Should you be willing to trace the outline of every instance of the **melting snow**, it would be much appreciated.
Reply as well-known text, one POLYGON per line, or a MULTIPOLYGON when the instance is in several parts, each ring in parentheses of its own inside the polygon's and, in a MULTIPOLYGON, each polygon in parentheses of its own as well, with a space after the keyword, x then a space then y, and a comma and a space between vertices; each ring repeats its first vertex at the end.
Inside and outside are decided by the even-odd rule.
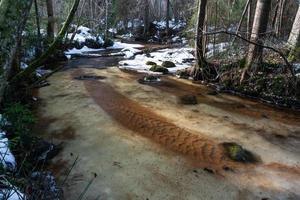
POLYGON ((191 66, 190 62, 185 64, 186 60, 190 60, 194 59, 194 57, 192 53, 193 50, 190 48, 177 48, 173 49, 166 49, 151 53, 150 56, 142 55, 138 55, 132 60, 128 60, 120 61, 119 64, 119 68, 137 71, 140 72, 144 72, 154 74, 161 74, 149 71, 151 67, 151 66, 145 64, 149 61, 155 62, 156 64, 160 65, 165 61, 170 61, 175 63, 176 67, 170 68, 168 68, 170 74, 171 73, 175 73, 179 70, 185 69, 191 66))
POLYGON ((6 133, 2 131, 0 133, 0 161, 3 167, 6 169, 13 171, 16 167, 16 163, 14 155, 10 152, 8 140, 6 137, 6 133))

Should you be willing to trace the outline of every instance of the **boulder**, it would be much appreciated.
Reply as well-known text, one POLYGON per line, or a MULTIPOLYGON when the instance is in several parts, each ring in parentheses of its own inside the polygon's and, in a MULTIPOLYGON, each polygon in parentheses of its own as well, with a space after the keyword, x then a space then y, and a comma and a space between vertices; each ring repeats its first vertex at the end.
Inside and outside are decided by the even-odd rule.
POLYGON ((147 60, 146 65, 156 66, 157 64, 156 63, 151 61, 148 61, 147 60))
POLYGON ((234 143, 223 143, 223 146, 225 149, 227 156, 231 159, 238 162, 250 163, 257 162, 257 160, 253 154, 238 144, 234 143))
POLYGON ((152 66, 150 69, 150 71, 156 72, 160 72, 164 74, 166 74, 170 71, 166 68, 161 66, 155 65, 156 66, 152 66))
POLYGON ((176 67, 175 63, 174 63, 170 61, 165 61, 162 63, 162 67, 169 68, 171 68, 176 67))

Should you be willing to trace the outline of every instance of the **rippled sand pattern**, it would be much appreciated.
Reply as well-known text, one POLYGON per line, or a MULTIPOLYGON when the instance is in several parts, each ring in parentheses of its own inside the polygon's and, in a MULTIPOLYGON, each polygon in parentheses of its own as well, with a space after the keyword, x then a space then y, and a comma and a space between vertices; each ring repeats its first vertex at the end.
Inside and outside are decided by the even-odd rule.
POLYGON ((85 81, 84 83, 86 88, 96 103, 120 124, 129 129, 137 133, 141 134, 174 151, 179 152, 192 158, 199 166, 208 167, 216 171, 229 166, 233 167, 234 162, 228 160, 222 145, 215 142, 210 139, 200 135, 191 133, 169 122, 164 118, 156 114, 150 110, 131 100, 114 90, 111 86, 99 81, 85 81))

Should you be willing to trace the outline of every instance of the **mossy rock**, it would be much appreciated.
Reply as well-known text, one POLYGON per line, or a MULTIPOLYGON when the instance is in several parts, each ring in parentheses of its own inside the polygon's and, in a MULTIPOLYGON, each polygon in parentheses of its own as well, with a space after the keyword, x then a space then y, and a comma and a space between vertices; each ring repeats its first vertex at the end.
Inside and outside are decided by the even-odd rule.
POLYGON ((160 80, 160 78, 156 76, 150 75, 145 76, 143 79, 145 82, 159 82, 160 80))
POLYGON ((184 79, 188 79, 190 76, 189 72, 186 70, 179 70, 176 72, 176 76, 179 78, 184 79))
POLYGON ((150 71, 156 72, 160 72, 164 74, 166 74, 170 71, 166 68, 161 66, 155 65, 156 66, 152 66, 150 69, 150 71))
POLYGON ((170 61, 165 61, 162 63, 162 67, 169 68, 171 68, 176 67, 175 63, 174 63, 170 61))
POLYGON ((96 49, 103 47, 102 46, 100 43, 93 39, 86 39, 84 44, 89 48, 96 49))
POLYGON ((151 61, 148 61, 147 60, 146 65, 154 66, 158 65, 156 63, 151 61))
POLYGON ((228 156, 231 159, 238 162, 248 163, 252 163, 257 162, 257 160, 253 154, 247 150, 245 149, 241 146, 235 143, 223 143, 223 145, 228 156))
POLYGON ((198 101, 196 96, 192 95, 183 95, 185 96, 181 96, 179 99, 181 104, 188 105, 194 105, 198 104, 198 101))

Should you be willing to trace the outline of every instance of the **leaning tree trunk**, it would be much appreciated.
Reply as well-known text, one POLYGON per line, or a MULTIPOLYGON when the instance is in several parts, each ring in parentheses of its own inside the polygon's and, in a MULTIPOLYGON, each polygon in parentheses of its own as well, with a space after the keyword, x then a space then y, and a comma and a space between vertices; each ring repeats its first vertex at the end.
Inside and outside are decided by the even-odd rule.
MULTIPOLYGON (((251 34, 251 41, 258 44, 263 45, 263 37, 267 30, 269 14, 271 6, 271 0, 258 0, 257 3, 256 7, 255 14, 252 31, 251 34)), ((250 44, 248 53, 245 67, 242 73, 241 79, 241 83, 244 79, 246 74, 250 69, 251 68, 260 65, 262 62, 263 51, 263 47, 258 45, 250 44)))
POLYGON ((194 79, 199 79, 202 75, 202 78, 204 78, 203 74, 204 72, 204 68, 205 68, 207 64, 205 58, 205 52, 203 47, 204 35, 203 33, 204 29, 206 13, 207 0, 199 0, 198 10, 197 25, 196 29, 195 48, 195 52, 196 63, 191 72, 191 74, 194 79))
POLYGON ((55 23, 54 17, 53 2, 52 0, 46 0, 46 4, 48 17, 47 28, 47 33, 48 39, 51 43, 54 39, 55 23))
POLYGON ((41 55, 38 59, 34 61, 23 71, 17 74, 10 82, 11 84, 15 84, 23 80, 31 74, 47 60, 55 51, 57 47, 63 39, 66 34, 70 24, 71 24, 77 10, 80 0, 74 0, 74 3, 70 12, 63 26, 58 34, 58 35, 52 43, 46 52, 41 55))
POLYGON ((289 47, 291 50, 289 56, 289 60, 292 61, 296 59, 294 58, 300 58, 300 2, 298 8, 298 9, 293 25, 292 30, 291 30, 288 42, 289 47))
POLYGON ((15 1, 7 0, 1 0, 0 5, 0 65, 1 69, 0 78, 0 103, 4 102, 3 101, 3 97, 5 89, 7 88, 9 75, 13 72, 12 69, 17 65, 19 60, 18 58, 21 39, 21 33, 23 32, 28 14, 29 14, 32 3, 32 0, 25 1, 23 0, 13 0, 15 1))

